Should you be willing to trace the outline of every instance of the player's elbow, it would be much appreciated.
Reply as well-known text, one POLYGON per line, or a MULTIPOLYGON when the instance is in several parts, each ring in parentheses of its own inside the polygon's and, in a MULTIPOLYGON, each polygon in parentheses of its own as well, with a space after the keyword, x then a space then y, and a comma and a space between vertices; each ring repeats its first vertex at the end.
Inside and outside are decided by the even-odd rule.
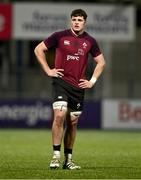
POLYGON ((106 63, 104 59, 101 64, 102 68, 104 69, 106 65, 106 63))
POLYGON ((40 43, 35 47, 34 52, 37 57, 41 54, 45 52, 47 49, 47 48, 44 43, 45 42, 42 42, 40 43))
POLYGON ((101 62, 100 60, 98 64, 100 65, 98 66, 102 68, 100 69, 104 69, 106 65, 106 63, 104 59, 101 59, 101 62))
POLYGON ((105 68, 106 64, 105 59, 101 53, 99 56, 95 58, 95 59, 97 63, 97 65, 103 69, 105 68))

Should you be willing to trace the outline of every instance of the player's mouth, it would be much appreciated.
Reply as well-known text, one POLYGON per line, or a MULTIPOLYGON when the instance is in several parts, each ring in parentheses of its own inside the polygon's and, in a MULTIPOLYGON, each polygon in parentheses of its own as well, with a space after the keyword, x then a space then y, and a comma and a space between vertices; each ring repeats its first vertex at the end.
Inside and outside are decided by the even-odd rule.
POLYGON ((77 29, 80 27, 78 26, 73 26, 77 29))

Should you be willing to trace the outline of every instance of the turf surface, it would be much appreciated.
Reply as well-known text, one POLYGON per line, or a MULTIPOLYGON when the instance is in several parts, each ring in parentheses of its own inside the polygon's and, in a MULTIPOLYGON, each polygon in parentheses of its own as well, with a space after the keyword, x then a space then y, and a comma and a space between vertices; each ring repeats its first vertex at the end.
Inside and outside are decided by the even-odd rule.
POLYGON ((83 168, 80 170, 74 170, 72 171, 59 169, 57 170, 50 170, 48 166, 50 159, 52 155, 51 138, 51 131, 47 129, 45 130, 4 130, 0 129, 0 179, 141 179, 141 132, 129 131, 104 131, 88 130, 90 131, 79 130, 77 136, 76 142, 74 148, 74 160, 83 168))

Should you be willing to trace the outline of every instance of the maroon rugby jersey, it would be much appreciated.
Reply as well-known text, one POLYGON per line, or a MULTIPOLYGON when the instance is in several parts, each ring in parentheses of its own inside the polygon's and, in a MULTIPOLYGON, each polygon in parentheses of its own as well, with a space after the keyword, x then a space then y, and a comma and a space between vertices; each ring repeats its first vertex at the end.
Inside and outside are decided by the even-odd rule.
POLYGON ((46 39, 45 38, 44 42, 48 49, 52 47, 56 48, 55 64, 55 68, 58 69, 64 69, 64 75, 62 79, 67 82, 74 86, 79 88, 78 84, 80 79, 86 79, 85 75, 87 64, 88 58, 88 54, 91 53, 93 57, 96 57, 101 54, 101 52, 97 43, 95 39, 85 32, 77 37, 71 30, 72 29, 68 29, 63 31, 53 33, 53 34, 46 39))

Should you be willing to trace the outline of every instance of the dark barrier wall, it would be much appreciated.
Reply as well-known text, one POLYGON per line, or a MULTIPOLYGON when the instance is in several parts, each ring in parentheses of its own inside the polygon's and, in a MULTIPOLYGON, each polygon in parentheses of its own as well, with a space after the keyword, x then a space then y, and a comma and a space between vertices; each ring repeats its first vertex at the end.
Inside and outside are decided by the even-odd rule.
MULTIPOLYGON (((26 99, 28 100, 23 99, 25 100, 16 100, 0 101, 0 128, 51 128, 52 122, 52 118, 53 114, 52 109, 52 103, 49 101, 26 99)), ((79 121, 78 128, 100 128, 101 118, 101 104, 102 103, 98 102, 89 101, 85 103, 83 112, 81 116, 79 121)))
POLYGON ((99 101, 93 102, 95 101, 87 101, 86 103, 85 101, 83 112, 79 120, 78 127, 83 128, 94 128, 98 129, 101 128, 101 102, 99 101))

